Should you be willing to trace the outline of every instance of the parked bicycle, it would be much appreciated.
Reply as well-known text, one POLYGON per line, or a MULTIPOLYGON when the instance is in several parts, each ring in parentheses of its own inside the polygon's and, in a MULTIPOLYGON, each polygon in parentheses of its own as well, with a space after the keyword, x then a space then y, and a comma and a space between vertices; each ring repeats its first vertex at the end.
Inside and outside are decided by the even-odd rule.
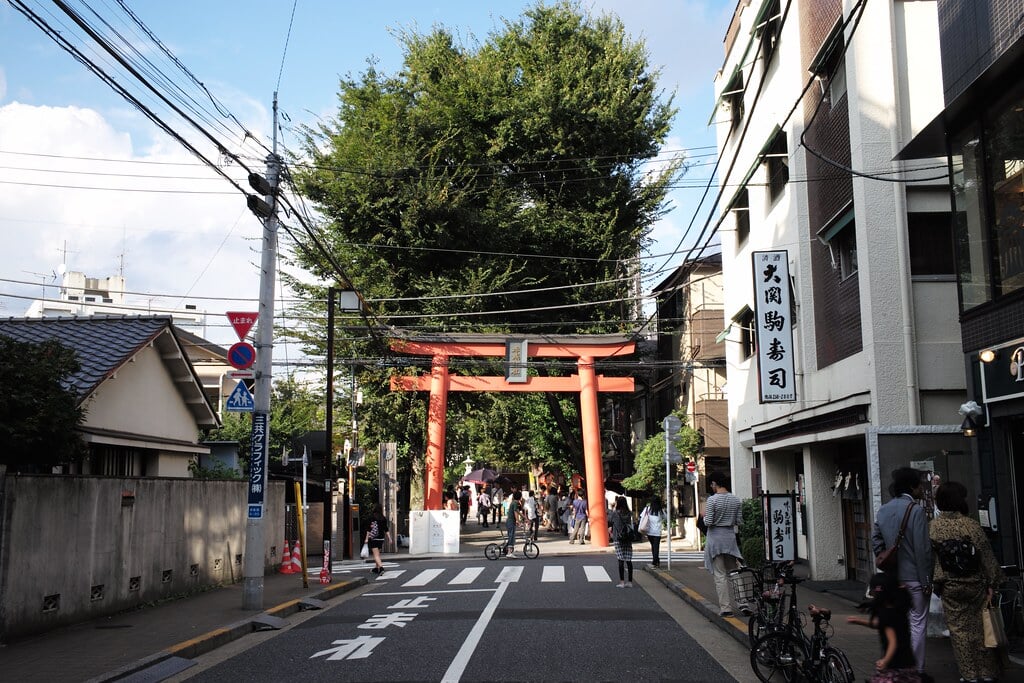
MULTIPOLYGON (((515 547, 510 547, 508 540, 503 533, 499 533, 499 537, 505 538, 504 542, 499 544, 494 542, 488 544, 485 548, 484 553, 486 558, 490 560, 496 560, 500 557, 506 557, 513 553, 515 547)), ((525 534, 522 546, 522 551, 524 556, 529 559, 534 559, 539 556, 539 547, 533 540, 531 536, 525 534)), ((517 527, 517 535, 522 531, 522 527, 517 527)))
POLYGON ((854 683, 854 673, 844 652, 828 644, 833 632, 830 622, 831 610, 809 605, 808 611, 814 626, 813 634, 808 638, 801 630, 799 635, 787 630, 776 630, 767 632, 755 642, 750 655, 751 665, 758 680, 765 682, 774 681, 818 683, 854 683))
POLYGON ((796 601, 796 585, 801 580, 793 576, 793 562, 768 564, 760 570, 745 567, 732 571, 729 575, 735 600, 740 605, 748 605, 753 612, 748 621, 748 638, 752 648, 758 638, 771 631, 786 630, 796 634, 802 634, 803 625, 796 601), (791 587, 787 592, 786 585, 791 587))

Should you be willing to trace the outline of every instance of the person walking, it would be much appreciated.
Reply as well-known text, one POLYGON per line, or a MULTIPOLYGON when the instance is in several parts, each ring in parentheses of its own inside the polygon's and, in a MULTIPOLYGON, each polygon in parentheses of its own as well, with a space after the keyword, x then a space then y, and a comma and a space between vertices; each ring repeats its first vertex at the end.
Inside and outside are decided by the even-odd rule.
POLYGON ((658 496, 653 496, 649 501, 640 516, 638 530, 646 535, 651 547, 652 559, 652 567, 660 567, 660 546, 664 521, 664 515, 661 500, 658 496))
POLYGON ((375 566, 371 571, 375 574, 379 575, 383 570, 381 555, 382 549, 386 540, 390 541, 390 534, 388 522, 383 513, 383 509, 380 504, 376 504, 373 509, 370 519, 366 536, 364 541, 370 548, 374 560, 375 566))
POLYGON ((501 522, 502 513, 504 508, 504 492, 500 484, 495 484, 491 493, 492 521, 496 526, 501 522))
POLYGON ((729 478, 720 471, 713 471, 709 476, 709 485, 713 494, 706 501, 704 518, 707 528, 707 534, 704 555, 705 568, 713 574, 714 578, 721 616, 731 616, 735 610, 746 613, 750 608, 745 605, 738 605, 731 595, 728 577, 729 572, 739 567, 742 560, 742 556, 737 544, 736 529, 741 520, 741 500, 729 491, 729 478))
POLYGON ((934 502, 940 514, 930 523, 929 534, 935 559, 933 583, 935 592, 940 598, 948 627, 961 682, 994 681, 1001 672, 995 650, 984 648, 982 611, 991 601, 995 590, 1003 581, 1002 571, 995 557, 990 544, 978 521, 968 515, 966 488, 957 481, 939 485, 934 494, 934 502))
POLYGON ((873 575, 869 585, 871 600, 868 618, 852 616, 847 618, 848 623, 861 625, 878 630, 882 653, 881 657, 875 662, 875 674, 869 681, 898 681, 902 683, 920 683, 924 680, 917 669, 912 649, 908 616, 911 603, 910 595, 893 573, 883 573, 873 575))
POLYGON ((489 528, 489 519, 491 512, 490 508, 491 504, 491 499, 486 486, 477 497, 477 506, 478 520, 483 528, 489 528))
POLYGON ((580 489, 577 493, 576 498, 572 501, 573 517, 573 527, 570 536, 570 544, 574 544, 578 538, 581 545, 585 543, 585 527, 587 523, 589 514, 586 494, 584 490, 580 489))
POLYGON ((460 515, 460 523, 463 527, 467 521, 471 502, 470 489, 469 485, 463 485, 460 490, 458 500, 460 515))
POLYGON ((633 567, 632 556, 633 548, 631 536, 632 524, 632 519, 627 500, 624 496, 618 496, 615 501, 615 505, 609 519, 609 526, 616 556, 618 568, 619 582, 616 586, 618 588, 633 587, 633 567))
POLYGON ((549 533, 557 533, 561 531, 561 517, 558 511, 559 505, 559 499, 557 487, 552 483, 548 488, 546 503, 549 524, 548 529, 549 533))
POLYGON ((527 522, 526 529, 526 537, 536 541, 538 540, 538 535, 540 518, 538 502, 534 494, 533 490, 528 490, 523 505, 524 514, 527 522))
POLYGON ((922 495, 922 474, 918 469, 902 467, 893 471, 890 489, 893 498, 880 507, 875 516, 872 537, 872 548, 876 557, 887 548, 894 547, 905 519, 905 529, 899 546, 896 577, 911 595, 910 622, 911 643, 918 672, 924 672, 926 635, 929 600, 931 591, 932 559, 931 543, 929 538, 927 514, 918 502, 922 495))

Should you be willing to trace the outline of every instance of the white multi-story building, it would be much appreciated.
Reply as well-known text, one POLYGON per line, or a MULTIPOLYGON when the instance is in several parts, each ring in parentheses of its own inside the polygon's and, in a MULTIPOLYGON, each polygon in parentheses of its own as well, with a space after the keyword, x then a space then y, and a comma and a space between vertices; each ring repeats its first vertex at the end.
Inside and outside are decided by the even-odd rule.
POLYGON ((733 488, 741 496, 793 492, 797 499, 793 532, 797 556, 808 563, 813 578, 867 580, 874 568, 869 539, 874 512, 889 496, 890 472, 906 464, 967 482, 970 450, 960 430, 959 407, 967 397, 959 331, 947 174, 944 160, 893 161, 896 154, 943 106, 935 3, 927 0, 739 0, 725 40, 725 62, 716 79, 715 121, 720 155, 718 221, 725 287, 726 351, 733 488))
POLYGON ((158 307, 140 297, 135 301, 127 301, 126 296, 126 279, 122 276, 111 276, 104 278, 93 278, 76 271, 64 271, 61 276, 62 280, 57 298, 41 298, 32 302, 24 315, 29 318, 107 315, 171 315, 175 326, 200 336, 204 336, 206 314, 193 304, 185 304, 183 308, 177 309, 158 307))

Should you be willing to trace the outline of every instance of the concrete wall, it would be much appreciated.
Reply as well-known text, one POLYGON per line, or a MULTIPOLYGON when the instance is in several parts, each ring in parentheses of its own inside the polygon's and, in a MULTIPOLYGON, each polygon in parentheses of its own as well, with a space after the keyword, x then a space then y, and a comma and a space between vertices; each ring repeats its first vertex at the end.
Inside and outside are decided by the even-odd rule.
MULTIPOLYGON (((207 481, 190 479, 110 478, 83 476, 7 475, 0 484, 0 641, 118 612, 151 602, 241 580, 246 530, 246 481, 207 481)), ((264 566, 269 570, 280 563, 284 524, 284 487, 280 482, 270 482, 266 501, 264 535, 264 566)))

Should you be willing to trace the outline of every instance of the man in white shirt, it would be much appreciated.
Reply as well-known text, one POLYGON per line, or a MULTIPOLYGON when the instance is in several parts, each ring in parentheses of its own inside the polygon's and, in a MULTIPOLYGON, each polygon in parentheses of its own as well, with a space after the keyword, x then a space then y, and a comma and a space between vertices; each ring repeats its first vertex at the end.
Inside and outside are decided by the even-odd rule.
POLYGON ((527 531, 527 537, 532 538, 535 542, 538 536, 539 522, 538 503, 532 490, 528 490, 526 499, 523 504, 528 524, 527 531))

